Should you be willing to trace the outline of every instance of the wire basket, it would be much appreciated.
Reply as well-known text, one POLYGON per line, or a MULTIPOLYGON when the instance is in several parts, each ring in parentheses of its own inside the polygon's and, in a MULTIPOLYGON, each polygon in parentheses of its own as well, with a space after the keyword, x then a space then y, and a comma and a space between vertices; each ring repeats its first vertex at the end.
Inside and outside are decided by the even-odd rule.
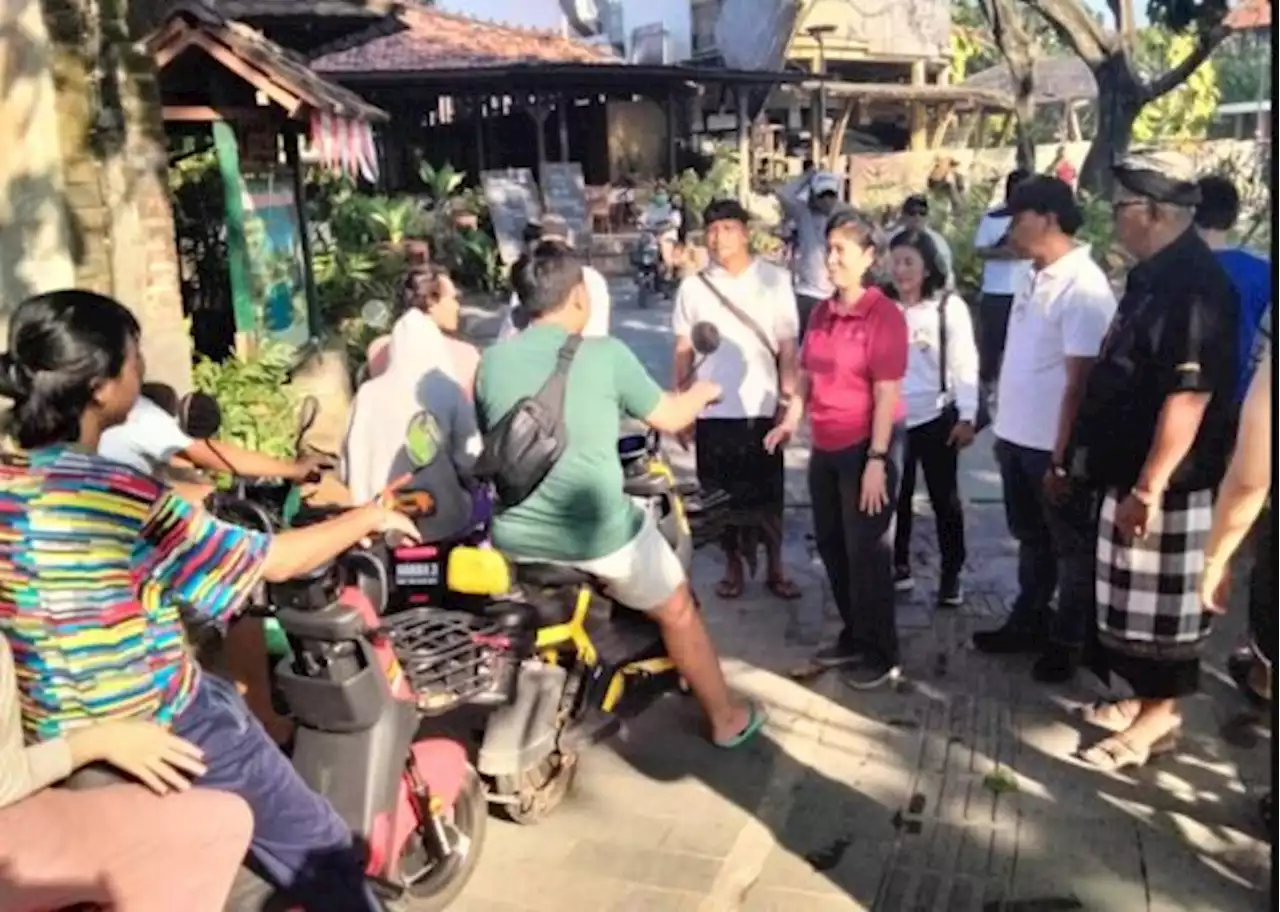
POLYGON ((494 623, 467 613, 434 609, 412 609, 383 618, 382 630, 391 640, 396 656, 417 696, 419 710, 427 715, 438 715, 468 703, 494 705, 508 702, 513 691, 516 664, 507 635, 494 623))

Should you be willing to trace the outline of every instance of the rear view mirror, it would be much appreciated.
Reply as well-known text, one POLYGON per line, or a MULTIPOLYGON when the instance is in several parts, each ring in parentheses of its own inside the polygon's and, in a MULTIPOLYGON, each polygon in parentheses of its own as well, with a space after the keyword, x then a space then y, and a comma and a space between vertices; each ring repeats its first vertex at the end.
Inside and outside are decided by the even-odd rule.
POLYGON ((210 439, 217 435, 221 424, 221 411, 216 399, 206 393, 194 392, 184 397, 179 404, 178 417, 180 425, 188 436, 198 440, 210 439))
POLYGON ((501 553, 493 549, 464 546, 453 547, 449 555, 445 576, 449 591, 467 595, 492 596, 504 594, 511 589, 511 577, 509 565, 501 553))

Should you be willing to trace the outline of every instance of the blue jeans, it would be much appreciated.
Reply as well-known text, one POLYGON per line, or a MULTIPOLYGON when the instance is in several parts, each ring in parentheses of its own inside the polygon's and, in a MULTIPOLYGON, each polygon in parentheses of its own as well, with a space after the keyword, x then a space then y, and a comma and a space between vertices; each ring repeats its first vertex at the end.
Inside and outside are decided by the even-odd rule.
POLYGON ((268 880, 310 912, 368 912, 379 908, 364 878, 362 853, 354 846, 351 831, 328 802, 306 785, 230 684, 206 672, 201 679, 192 702, 173 724, 173 733, 201 747, 208 772, 197 782, 200 786, 234 793, 249 802, 255 822, 249 852, 268 880))
POLYGON ((1048 636, 1053 643, 1077 650, 1085 645, 1088 626, 1096 616, 1096 554, 1098 527, 1098 499, 1095 493, 1074 481, 1063 503, 1049 504, 1044 495, 1043 480, 1051 465, 1051 453, 996 440, 995 451, 1002 479, 1004 505, 1010 534, 1018 541, 1018 594, 1009 623, 1048 636), (1056 589, 1058 594, 1058 611, 1049 610, 1056 589))

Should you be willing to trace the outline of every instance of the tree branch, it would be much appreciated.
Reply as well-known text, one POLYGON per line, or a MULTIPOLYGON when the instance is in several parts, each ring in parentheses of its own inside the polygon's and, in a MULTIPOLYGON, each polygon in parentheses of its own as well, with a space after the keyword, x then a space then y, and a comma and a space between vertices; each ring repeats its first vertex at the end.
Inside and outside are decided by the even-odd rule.
POLYGON ((1092 68, 1099 66, 1113 51, 1118 36, 1107 33, 1079 0, 1024 0, 1026 6, 1031 8, 1044 19, 1067 46, 1092 68))
POLYGON ((1141 97, 1145 103, 1156 100, 1185 83, 1190 77, 1209 57, 1217 47, 1232 31, 1221 22, 1210 28, 1201 30, 1197 44, 1188 57, 1162 74, 1142 84, 1141 89, 1141 97))

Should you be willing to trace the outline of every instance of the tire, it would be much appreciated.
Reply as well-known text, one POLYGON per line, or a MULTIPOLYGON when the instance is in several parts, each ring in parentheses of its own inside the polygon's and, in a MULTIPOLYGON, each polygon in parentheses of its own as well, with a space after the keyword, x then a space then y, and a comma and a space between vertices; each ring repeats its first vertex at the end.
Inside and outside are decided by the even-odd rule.
MULTIPOLYGON (((456 831, 469 840, 465 854, 460 857, 456 855, 407 889, 402 901, 391 905, 392 910, 401 907, 418 912, 441 912, 451 906, 466 886, 477 866, 487 829, 488 805, 483 785, 475 769, 468 764, 466 777, 453 807, 451 822, 456 831)), ((425 850, 416 836, 408 845, 400 860, 402 865, 412 850, 425 850)))
POLYGON ((572 787, 578 766, 577 754, 564 754, 557 752, 547 759, 540 769, 520 777, 498 777, 495 783, 497 794, 507 797, 521 797, 520 803, 506 803, 499 805, 502 814, 510 821, 525 826, 531 826, 541 822, 562 804, 572 787))

